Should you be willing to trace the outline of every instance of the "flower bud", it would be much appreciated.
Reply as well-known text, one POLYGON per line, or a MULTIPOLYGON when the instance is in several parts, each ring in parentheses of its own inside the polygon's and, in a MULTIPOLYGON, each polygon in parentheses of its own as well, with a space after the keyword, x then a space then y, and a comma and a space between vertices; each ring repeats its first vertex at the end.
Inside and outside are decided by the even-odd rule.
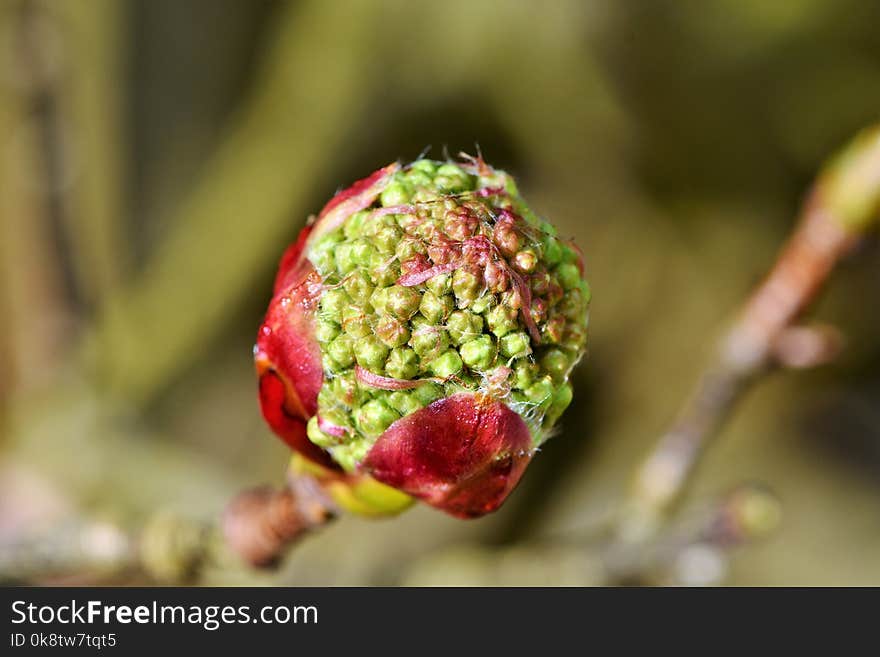
POLYGON ((494 363, 497 352, 495 344, 489 335, 481 335, 462 344, 459 350, 462 362, 472 370, 480 372, 489 369, 494 363))
POLYGON ((296 467, 311 472, 340 506, 365 514, 397 513, 415 497, 458 517, 475 517, 496 509, 516 485, 528 463, 572 399, 569 374, 584 351, 590 290, 584 279, 581 253, 526 207, 510 177, 475 157, 456 163, 419 160, 407 166, 389 165, 334 197, 282 257, 272 299, 255 348, 262 411, 269 425, 299 454, 296 467))
POLYGON ((460 310, 450 314, 447 323, 447 329, 450 337, 454 344, 459 345, 482 335, 483 323, 482 317, 468 310, 460 310))

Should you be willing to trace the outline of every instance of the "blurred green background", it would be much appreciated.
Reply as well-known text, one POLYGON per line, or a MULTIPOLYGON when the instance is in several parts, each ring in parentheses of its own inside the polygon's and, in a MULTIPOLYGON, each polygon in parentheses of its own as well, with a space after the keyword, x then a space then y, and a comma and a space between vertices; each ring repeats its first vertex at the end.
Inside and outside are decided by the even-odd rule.
MULTIPOLYGON (((283 480, 287 454, 259 415, 250 349, 285 245, 337 189, 393 160, 481 149, 487 161, 514 174, 531 205, 582 246, 593 293, 589 354, 576 371, 574 404, 505 507, 490 518, 464 523, 423 507, 382 522, 347 517, 301 544, 270 582, 287 584, 512 583, 594 583, 595 558, 589 531, 619 504, 637 463, 672 419, 725 323, 771 263, 821 162, 859 128, 880 118, 880 3, 856 0, 492 1, 1 0, 0 5, 0 305, 0 544, 34 536, 48 546, 61 528, 91 518, 132 533, 166 510, 209 517, 243 486, 283 480)), ((744 481, 762 481, 780 496, 782 523, 770 537, 719 555, 695 578, 677 561, 660 580, 668 583, 880 585, 880 263, 876 243, 867 243, 835 274, 815 314, 845 332, 847 347, 836 364, 804 373, 776 373, 751 392, 703 464, 685 507, 696 508, 744 481)), ((64 582, 108 581, 87 567, 64 582)), ((142 574, 130 573, 109 581, 144 582, 142 574)), ((221 569, 207 583, 233 582, 221 569)))

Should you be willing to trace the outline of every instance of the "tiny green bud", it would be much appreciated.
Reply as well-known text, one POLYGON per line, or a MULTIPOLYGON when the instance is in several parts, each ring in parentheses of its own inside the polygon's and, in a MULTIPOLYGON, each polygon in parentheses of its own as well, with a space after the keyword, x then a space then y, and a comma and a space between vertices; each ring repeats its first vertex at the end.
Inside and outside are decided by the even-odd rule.
POLYGON ((580 257, 578 252, 568 244, 564 244, 563 251, 563 257, 562 262, 568 264, 577 264, 580 257))
POLYGON ((309 250, 309 258, 317 270, 323 275, 327 275, 336 270, 335 253, 340 237, 337 232, 332 232, 322 238, 309 250))
POLYGON ((359 456, 362 450, 356 449, 362 444, 370 442, 364 439, 342 445, 328 448, 334 460, 345 472, 353 472, 357 467, 359 460, 359 456))
POLYGON ((427 174, 421 171, 413 170, 404 175, 407 183, 413 188, 429 187, 432 183, 432 178, 427 174))
POLYGON ((563 337, 562 346, 576 352, 582 348, 586 341, 586 329, 584 325, 570 324, 567 328, 563 337))
MULTIPOLYGON (((318 394, 318 403, 320 408, 332 408, 338 401, 335 393, 331 388, 331 386, 322 386, 318 394)), ((334 377, 331 381, 336 381, 334 377)))
POLYGON ((316 323, 315 334, 316 339, 321 343, 324 344, 328 343, 338 336, 341 330, 340 326, 335 321, 329 321, 319 317, 316 323))
POLYGON ((360 237, 365 221, 369 215, 369 211, 363 210, 351 215, 345 222, 343 226, 343 232, 346 239, 353 240, 360 237))
POLYGON ((558 239, 550 235, 546 235, 544 242, 544 252, 543 256, 544 264, 549 267, 552 267, 558 264, 562 259, 562 248, 558 239))
POLYGON ((582 280, 580 289, 583 296, 583 302, 585 305, 590 303, 592 297, 590 284, 586 280, 582 280))
POLYGON ((460 373, 455 376, 455 380, 447 384, 447 394, 454 394, 462 390, 470 392, 479 388, 482 383, 482 373, 472 372, 468 369, 462 369, 460 373))
POLYGON ((352 429, 351 424, 351 418, 347 408, 337 402, 335 404, 322 409, 321 416, 332 423, 347 429, 352 429))
POLYGON ((550 237, 556 237, 558 234, 556 227, 551 223, 545 220, 541 219, 539 223, 541 231, 546 235, 550 237))
POLYGON ((345 369, 345 368, 335 361, 328 353, 323 353, 321 361, 324 372, 336 373, 341 371, 345 369))
POLYGON ((433 277, 426 282, 426 288, 439 297, 445 296, 447 294, 452 291, 452 277, 448 274, 442 274, 433 277))
POLYGON ((327 345, 327 353, 340 365, 344 368, 354 365, 354 339, 349 335, 345 333, 341 333, 327 345))
POLYGON ((554 385, 550 376, 545 376, 528 387, 525 391, 526 397, 530 403, 541 404, 551 399, 554 392, 554 385))
POLYGON ((384 228, 389 227, 397 228, 397 224, 393 215, 386 215, 382 216, 372 216, 369 221, 365 222, 360 234, 370 242, 374 242, 375 238, 384 228))
POLYGON ((357 306, 350 306, 343 311, 341 325, 343 330, 348 334, 354 338, 361 338, 370 334, 372 331, 368 318, 362 309, 357 306))
POLYGON ((581 280, 580 272, 576 264, 570 263, 564 263, 559 265, 555 269, 555 273, 560 284, 566 291, 578 287, 581 280))
POLYGON ((556 422, 572 401, 573 393, 572 386, 566 383, 557 388, 552 401, 547 411, 543 421, 545 426, 551 426, 556 422))
POLYGON ((486 322, 491 332, 500 338, 517 328, 517 310, 511 306, 502 304, 493 308, 486 313, 486 322))
POLYGON ((454 164, 448 163, 440 166, 437 170, 434 179, 434 184, 441 190, 447 193, 453 193, 472 190, 474 185, 474 179, 463 171, 461 168, 454 164))
POLYGON ((495 345, 491 337, 487 335, 482 335, 461 345, 460 350, 461 360, 472 369, 480 371, 488 369, 493 363, 497 353, 495 345))
POLYGON ((394 391, 389 394, 387 400, 390 406, 396 410, 401 416, 405 416, 422 408, 423 404, 415 395, 404 391, 394 391))
POLYGON ((398 261, 403 262, 418 254, 426 254, 427 248, 423 241, 406 235, 396 246, 395 251, 398 261))
POLYGON ((453 273, 452 282, 452 288, 458 302, 459 307, 465 307, 479 295, 481 282, 476 275, 464 269, 458 269, 453 273))
POLYGON ((364 239, 358 239, 350 242, 351 252, 351 256, 358 267, 369 267, 378 253, 376 248, 373 243, 364 239))
POLYGON ((499 339, 499 345, 502 355, 509 358, 520 358, 532 353, 530 336, 526 333, 522 331, 517 331, 506 335, 499 339))
POLYGON ((557 344, 562 341, 566 324, 566 320, 565 316, 554 309, 541 330, 542 342, 546 344, 557 344))
POLYGON ((448 378, 456 374, 462 369, 463 365, 462 360, 458 352, 453 349, 449 349, 431 362, 430 365, 431 371, 437 376, 444 379, 448 378))
POLYGON ((562 313, 566 318, 574 320, 579 320, 583 313, 585 306, 580 288, 575 288, 568 291, 559 303, 557 307, 558 311, 562 313))
POLYGON ((530 273, 534 270, 538 263, 538 257, 533 248, 527 248, 521 250, 516 253, 513 260, 513 264, 516 269, 522 273, 530 273))
POLYGON ((389 255, 395 252, 402 237, 402 233, 400 229, 395 226, 384 225, 376 234, 373 241, 377 248, 385 255, 389 255))
POLYGON ((398 319, 388 315, 385 315, 380 317, 375 327, 375 333, 384 344, 392 348, 406 344, 410 338, 410 332, 405 323, 398 319))
POLYGON ((338 288, 334 288, 326 291, 321 298, 319 313, 322 319, 329 321, 334 321, 341 324, 343 311, 351 305, 352 301, 350 297, 344 289, 338 288))
POLYGON ((355 271, 345 277, 343 284, 344 288, 354 302, 360 305, 366 304, 374 290, 371 280, 363 271, 355 271))
POLYGON ((401 272, 399 262, 392 257, 386 258, 379 253, 370 264, 370 274, 376 286, 385 287, 391 286, 399 277, 401 272))
POLYGON ((430 322, 435 324, 444 320, 449 313, 453 310, 454 302, 452 298, 448 295, 439 296, 428 289, 423 295, 420 303, 419 310, 424 317, 430 322))
POLYGON ((349 449, 354 466, 350 469, 356 469, 359 464, 363 461, 373 445, 373 441, 364 439, 351 443, 349 449))
POLYGON ((537 376, 539 369, 537 365, 526 360, 520 360, 514 367, 514 374, 513 387, 523 390, 527 389, 534 381, 537 376))
POLYGON ((385 361, 390 350, 374 335, 368 335, 357 340, 354 345, 354 355, 359 365, 375 373, 382 373, 385 361))
POLYGON ((554 348, 546 351, 540 358, 540 366, 557 382, 563 381, 568 372, 571 363, 570 359, 566 353, 559 349, 554 348))
POLYGON ((422 172, 429 176, 433 176, 437 169, 437 165, 432 161, 428 159, 418 159, 408 166, 412 170, 422 172))
POLYGON ((413 390, 411 394, 421 403, 426 406, 443 397, 445 393, 444 388, 442 385, 432 382, 426 382, 413 390))
POLYGON ((384 307, 387 312, 403 320, 408 320, 418 311, 421 300, 421 296, 415 288, 395 285, 387 289, 384 307))
POLYGON ((319 395, 319 404, 322 409, 322 414, 328 415, 328 419, 330 419, 338 424, 346 424, 346 422, 327 414, 333 411, 336 405, 340 404, 348 408, 355 406, 363 400, 366 395, 361 389, 353 372, 349 372, 338 375, 331 380, 328 385, 323 386, 319 395), (329 391, 326 399, 322 397, 325 390, 329 391))
POLYGON ((350 242, 342 242, 336 246, 334 253, 336 268, 340 275, 345 275, 354 270, 357 264, 354 255, 354 245, 350 242))
POLYGON ((389 376, 400 379, 412 379, 418 374, 419 358, 415 351, 408 347, 396 347, 391 352, 386 361, 385 366, 386 371, 389 376))
POLYGON ((496 299, 494 294, 484 294, 478 297, 471 303, 469 307, 474 313, 483 314, 490 309, 496 304, 496 299))
POLYGON ((414 329, 411 336, 410 345, 418 356, 424 359, 431 360, 442 352, 448 347, 449 341, 448 333, 444 330, 429 324, 418 324, 414 322, 414 329))
POLYGON ((377 313, 384 313, 388 294, 389 287, 376 287, 370 297, 369 303, 377 313))
POLYGON ((389 207, 407 204, 410 200, 410 194, 403 183, 396 182, 389 185, 380 195, 380 201, 383 207, 389 207))
POLYGON ((368 437, 372 438, 377 437, 383 433, 395 420, 399 418, 399 414, 383 401, 378 399, 374 399, 367 402, 360 407, 356 414, 356 420, 359 430, 368 437))
POLYGON ((473 339, 482 334, 483 321, 482 317, 467 310, 459 310, 450 314, 447 321, 447 329, 454 344, 459 345, 467 341, 473 339))

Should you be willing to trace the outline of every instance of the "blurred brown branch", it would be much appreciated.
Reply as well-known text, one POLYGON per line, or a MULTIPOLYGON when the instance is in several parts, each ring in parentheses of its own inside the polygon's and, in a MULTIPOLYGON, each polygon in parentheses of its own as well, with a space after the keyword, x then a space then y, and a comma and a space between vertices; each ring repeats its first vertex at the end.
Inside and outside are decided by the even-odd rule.
POLYGON ((110 520, 83 517, 57 524, 45 522, 42 528, 11 532, 9 536, 0 536, 0 583, 45 582, 72 576, 116 580, 127 575, 145 575, 155 581, 169 583, 209 582, 212 570, 221 571, 226 582, 237 572, 242 581, 256 581, 260 576, 248 569, 252 567, 264 568, 277 565, 293 543, 315 528, 323 526, 335 518, 336 510, 315 480, 300 473, 279 490, 266 487, 247 490, 235 497, 218 519, 213 522, 201 516, 163 508, 149 512, 140 526, 129 528, 110 520))
POLYGON ((772 366, 807 366, 824 362, 836 352, 838 341, 835 334, 823 329, 802 327, 797 324, 803 312, 812 304, 837 263, 876 221, 880 205, 880 127, 873 127, 860 134, 819 177, 805 204, 801 218, 766 278, 747 300, 738 317, 719 343, 715 361, 708 367, 671 428, 637 471, 631 498, 618 529, 623 542, 641 541, 655 533, 666 513, 680 499, 701 457, 733 410, 738 399, 772 366))
POLYGON ((303 537, 309 531, 323 526, 336 516, 336 509, 317 481, 308 475, 300 474, 291 477, 288 486, 279 491, 267 487, 248 490, 235 497, 225 511, 222 520, 222 531, 228 546, 246 562, 257 567, 275 566, 292 544, 303 537))

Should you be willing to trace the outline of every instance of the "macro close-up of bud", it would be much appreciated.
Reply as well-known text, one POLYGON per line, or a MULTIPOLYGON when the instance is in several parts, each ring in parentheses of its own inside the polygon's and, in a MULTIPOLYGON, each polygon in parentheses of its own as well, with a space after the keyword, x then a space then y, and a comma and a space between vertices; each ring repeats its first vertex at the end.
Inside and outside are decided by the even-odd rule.
POLYGON ((307 226, 282 257, 271 302, 254 349, 262 413, 273 430, 297 453, 292 467, 314 474, 341 508, 372 515, 396 513, 416 498, 457 517, 477 517, 497 509, 515 487, 532 458, 573 398, 568 376, 585 352, 590 294, 580 250, 524 203, 511 176, 486 164, 481 157, 462 156, 459 162, 420 159, 408 165, 391 164, 338 193, 307 226))
MULTIPOLYGON (((0 586, 132 586, 133 599, 161 605, 151 587, 210 586, 218 602, 266 605, 211 636, 230 651, 238 632, 252 646, 341 648, 387 625, 396 631, 383 653, 417 646, 400 630, 470 645, 473 628, 499 651, 496 628, 527 604, 536 638, 581 632, 567 593, 556 604, 532 604, 544 587, 853 586, 880 585, 880 178, 880 3, 855 0, 659 2, 608 0, 402 2, 395 0, 5 0, 0 12, 0 586), (356 589, 437 586, 453 590, 391 600, 356 589), (456 632, 436 633, 437 618, 451 610, 455 595, 456 632), (321 632, 296 627, 313 609, 321 615, 321 632), (524 599, 494 589, 524 586, 524 599), (489 598, 455 591, 486 586, 489 598)), ((11 629, 13 647, 71 630, 28 622, 11 629)), ((139 648, 144 627, 93 627, 139 648)), ((184 628, 175 620, 151 631, 167 647, 184 628)))

